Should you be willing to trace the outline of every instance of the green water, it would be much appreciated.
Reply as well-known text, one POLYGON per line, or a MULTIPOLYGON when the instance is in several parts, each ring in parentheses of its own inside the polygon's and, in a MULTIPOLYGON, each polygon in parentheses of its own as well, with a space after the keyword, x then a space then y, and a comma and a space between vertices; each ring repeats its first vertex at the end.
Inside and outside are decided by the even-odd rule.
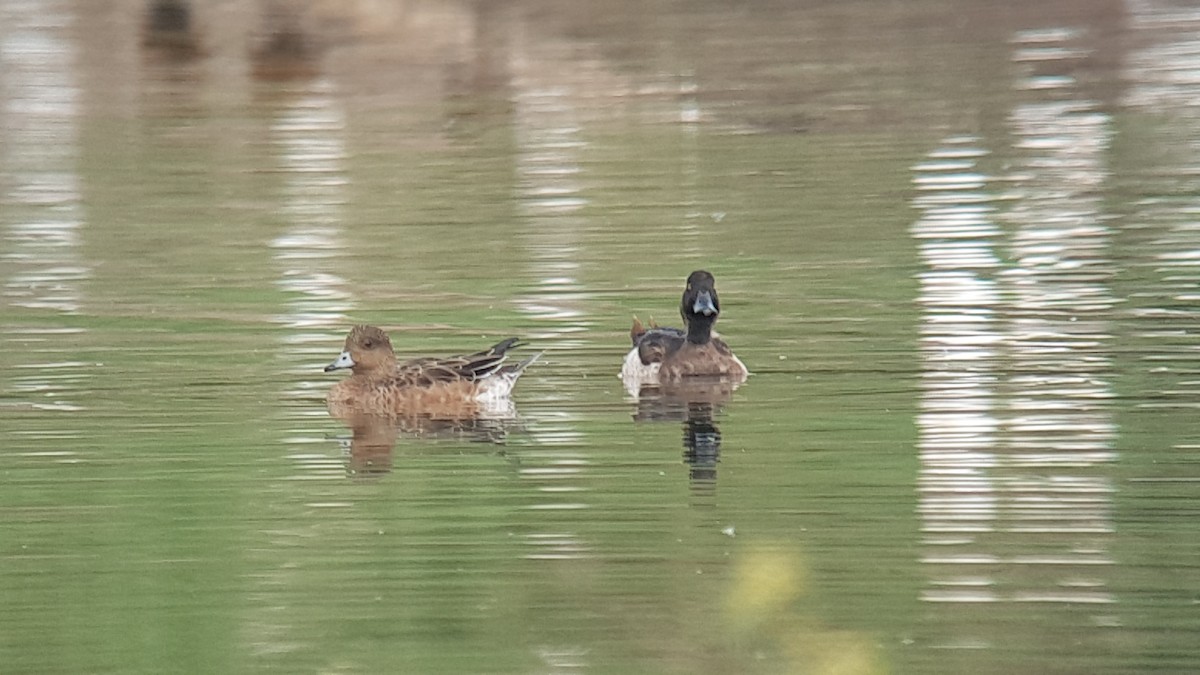
POLYGON ((279 12, 194 2, 185 32, 152 30, 155 4, 31 1, 0 6, 0 672, 713 673, 1070 673, 1191 672, 1200 664, 1196 520, 1198 431, 1196 100, 1194 14, 1167 6, 1057 2, 1001 10, 988 3, 601 3, 571 10, 529 1, 498 7, 416 2, 399 9, 297 4, 279 12), (387 430, 365 439, 325 413, 323 394, 341 375, 323 373, 352 323, 385 325, 402 356, 460 353, 518 335, 543 356, 516 386, 517 422, 432 434, 387 430), (700 267, 715 273, 723 307, 718 330, 754 374, 725 402, 668 413, 629 396, 618 378, 632 315, 672 323, 685 277, 700 267), (271 52, 272 30, 303 34, 302 50, 271 52))

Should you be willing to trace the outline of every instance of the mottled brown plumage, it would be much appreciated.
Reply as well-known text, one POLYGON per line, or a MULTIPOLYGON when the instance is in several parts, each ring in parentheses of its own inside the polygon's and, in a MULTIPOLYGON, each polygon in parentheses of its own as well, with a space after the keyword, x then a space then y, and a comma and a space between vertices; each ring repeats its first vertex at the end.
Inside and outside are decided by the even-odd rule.
POLYGON ((376 327, 361 325, 354 327, 346 339, 343 352, 335 362, 326 367, 326 371, 349 367, 354 374, 332 387, 327 397, 327 405, 335 415, 341 416, 351 411, 367 411, 384 414, 401 415, 417 414, 440 419, 468 419, 482 414, 497 403, 506 401, 513 386, 524 370, 540 354, 514 365, 503 366, 508 350, 518 345, 518 339, 510 338, 477 353, 440 358, 426 357, 397 362, 388 334, 376 327))
POLYGON ((714 338, 704 343, 695 343, 685 340, 680 342, 676 349, 663 355, 659 375, 660 381, 668 381, 698 376, 724 377, 739 381, 744 380, 747 375, 747 369, 722 340, 714 338))

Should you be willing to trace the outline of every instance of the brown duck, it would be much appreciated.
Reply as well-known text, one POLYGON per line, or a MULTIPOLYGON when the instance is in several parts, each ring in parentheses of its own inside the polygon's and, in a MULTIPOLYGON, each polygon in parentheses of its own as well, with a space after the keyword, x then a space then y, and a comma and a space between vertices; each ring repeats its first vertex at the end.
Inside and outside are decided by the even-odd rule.
POLYGON ((506 339, 481 352, 444 358, 424 357, 398 362, 387 334, 375 326, 358 325, 351 330, 337 359, 325 368, 326 372, 349 367, 353 374, 332 387, 327 396, 327 404, 333 413, 360 412, 391 415, 418 415, 442 419, 465 419, 477 416, 507 400, 518 378, 541 354, 536 354, 516 364, 505 365, 508 351, 520 344, 517 338, 506 339))

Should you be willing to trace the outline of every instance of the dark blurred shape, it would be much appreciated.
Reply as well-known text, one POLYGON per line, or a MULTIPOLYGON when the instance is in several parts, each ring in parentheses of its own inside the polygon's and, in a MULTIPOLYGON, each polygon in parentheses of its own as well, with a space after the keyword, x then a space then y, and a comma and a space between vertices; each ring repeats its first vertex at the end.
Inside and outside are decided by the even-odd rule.
POLYGON ((252 55, 253 69, 253 76, 260 81, 281 82, 313 79, 319 72, 318 65, 318 57, 310 39, 298 30, 285 30, 271 33, 263 46, 252 55))
POLYGON ((153 0, 147 7, 146 17, 143 23, 141 44, 148 56, 168 62, 189 62, 202 55, 198 39, 193 30, 192 10, 187 0, 153 0))
POLYGON ((446 102, 446 129, 455 136, 468 136, 497 124, 507 124, 513 110, 512 74, 510 70, 512 47, 511 15, 513 9, 508 4, 475 0, 469 5, 472 14, 470 48, 467 56, 447 62, 445 70, 446 102))
POLYGON ((633 415, 634 421, 682 421, 683 460, 689 467, 689 480, 693 487, 710 489, 715 486, 722 439, 721 432, 714 420, 739 384, 723 378, 692 378, 687 381, 667 386, 644 387, 639 390, 636 409, 633 415))
POLYGON ((689 480, 694 484, 702 482, 715 483, 721 447, 721 434, 719 428, 713 423, 713 409, 710 403, 693 403, 688 405, 687 417, 683 424, 683 459, 689 466, 689 480))
POLYGON ((320 50, 317 46, 317 41, 304 31, 297 16, 285 9, 275 6, 267 8, 264 18, 265 28, 261 42, 251 55, 253 78, 268 82, 283 82, 311 80, 319 74, 320 50))

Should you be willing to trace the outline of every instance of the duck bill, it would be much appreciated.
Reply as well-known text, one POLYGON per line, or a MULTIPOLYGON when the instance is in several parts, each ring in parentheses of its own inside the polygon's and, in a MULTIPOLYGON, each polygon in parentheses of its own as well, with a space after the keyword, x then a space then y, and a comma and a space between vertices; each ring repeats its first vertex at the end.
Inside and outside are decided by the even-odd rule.
POLYGON ((324 368, 324 372, 329 372, 340 369, 351 368, 355 367, 355 363, 348 351, 343 351, 335 361, 324 368))
POLYGON ((711 293, 707 291, 700 291, 692 307, 693 314, 702 314, 706 316, 711 316, 717 314, 717 307, 713 301, 711 293))

